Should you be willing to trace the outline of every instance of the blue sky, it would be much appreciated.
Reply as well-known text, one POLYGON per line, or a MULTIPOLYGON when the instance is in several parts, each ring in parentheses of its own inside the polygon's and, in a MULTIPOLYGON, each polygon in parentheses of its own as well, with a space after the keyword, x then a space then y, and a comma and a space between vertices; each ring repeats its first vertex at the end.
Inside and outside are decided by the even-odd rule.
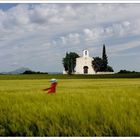
POLYGON ((1 3, 0 5, 0 9, 3 10, 8 10, 8 9, 13 7, 17 5, 16 3, 10 3, 12 4, 5 3, 1 3))
POLYGON ((58 72, 62 72, 63 70, 62 59, 65 55, 66 52, 75 52, 82 56, 82 50, 86 48, 90 51, 90 57, 101 56, 102 52, 102 47, 105 43, 108 57, 109 64, 113 67, 115 71, 119 71, 121 69, 140 71, 140 4, 75 4, 70 4, 65 4, 0 4, 0 72, 6 71, 10 71, 22 67, 27 67, 33 70, 39 71, 58 72))

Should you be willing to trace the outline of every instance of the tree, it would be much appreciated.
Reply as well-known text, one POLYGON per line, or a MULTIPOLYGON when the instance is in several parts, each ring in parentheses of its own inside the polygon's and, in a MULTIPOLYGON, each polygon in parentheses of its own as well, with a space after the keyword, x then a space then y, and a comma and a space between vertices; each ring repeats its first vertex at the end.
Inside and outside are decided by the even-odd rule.
POLYGON ((38 72, 30 70, 27 70, 21 74, 49 74, 47 72, 43 72, 37 71, 38 72))
POLYGON ((112 67, 108 65, 108 59, 106 53, 105 44, 103 44, 103 47, 102 58, 98 57, 93 57, 94 60, 92 62, 93 67, 96 73, 97 72, 114 72, 113 68, 112 67))
POLYGON ((117 73, 123 74, 128 73, 137 73, 139 72, 133 71, 125 70, 121 70, 117 73))
POLYGON ((63 60, 63 65, 66 72, 67 70, 68 74, 72 74, 74 71, 75 65, 76 67, 76 58, 80 57, 79 56, 78 54, 74 52, 69 52, 71 53, 66 53, 66 55, 63 59, 62 62, 63 60))
POLYGON ((63 64, 65 71, 68 71, 68 66, 69 62, 68 57, 68 53, 66 51, 66 55, 64 59, 63 57, 63 64))
POLYGON ((103 50, 102 55, 103 65, 104 69, 103 67, 104 71, 106 71, 108 63, 107 54, 106 56, 106 51, 105 44, 103 44, 103 50))
POLYGON ((95 57, 93 58, 94 60, 92 62, 93 67, 95 71, 95 72, 104 71, 104 64, 103 60, 99 57, 95 57))
POLYGON ((113 68, 111 66, 107 65, 107 67, 106 71, 109 72, 114 72, 113 68))

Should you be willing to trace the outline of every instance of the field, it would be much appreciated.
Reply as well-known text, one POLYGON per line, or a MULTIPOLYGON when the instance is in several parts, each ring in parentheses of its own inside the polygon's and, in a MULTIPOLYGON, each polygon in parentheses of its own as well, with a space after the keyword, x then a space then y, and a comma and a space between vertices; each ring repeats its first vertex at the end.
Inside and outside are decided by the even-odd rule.
POLYGON ((58 85, 56 94, 46 94, 42 89, 49 86, 50 84, 47 79, 39 78, 41 79, 23 78, 24 79, 16 78, 12 78, 6 78, 5 79, 3 75, 0 81, 0 136, 140 136, 140 78, 129 78, 121 79, 123 78, 105 79, 64 79, 62 78, 58 79, 58 85))

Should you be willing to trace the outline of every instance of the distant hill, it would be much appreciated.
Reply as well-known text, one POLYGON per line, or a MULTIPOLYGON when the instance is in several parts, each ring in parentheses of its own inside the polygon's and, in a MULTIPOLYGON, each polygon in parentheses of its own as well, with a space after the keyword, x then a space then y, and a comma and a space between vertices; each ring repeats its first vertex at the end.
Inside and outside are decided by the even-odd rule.
POLYGON ((13 71, 7 72, 2 72, 2 74, 20 74, 25 72, 26 71, 30 71, 30 69, 25 67, 20 67, 22 68, 19 68, 13 71))

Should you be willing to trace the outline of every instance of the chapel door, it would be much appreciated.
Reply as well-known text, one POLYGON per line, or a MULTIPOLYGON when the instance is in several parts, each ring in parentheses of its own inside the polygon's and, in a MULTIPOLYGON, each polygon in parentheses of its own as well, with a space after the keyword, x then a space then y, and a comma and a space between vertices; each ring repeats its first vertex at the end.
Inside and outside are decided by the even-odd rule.
POLYGON ((84 72, 84 74, 88 74, 88 66, 84 66, 83 68, 84 72))

